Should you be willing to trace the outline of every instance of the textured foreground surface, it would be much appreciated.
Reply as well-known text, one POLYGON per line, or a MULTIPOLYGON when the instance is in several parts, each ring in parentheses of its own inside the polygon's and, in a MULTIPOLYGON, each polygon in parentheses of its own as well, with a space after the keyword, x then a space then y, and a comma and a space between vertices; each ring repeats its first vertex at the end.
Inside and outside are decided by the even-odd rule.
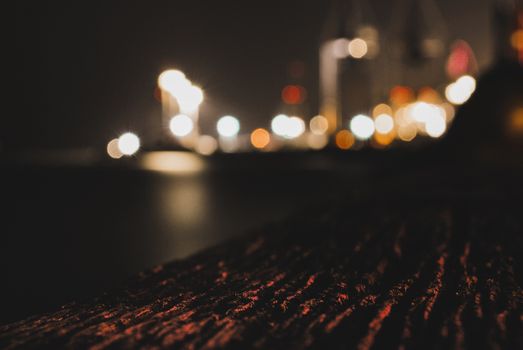
POLYGON ((522 285, 523 219, 519 210, 494 204, 490 207, 424 205, 422 210, 411 208, 379 208, 369 204, 362 208, 324 209, 307 213, 240 241, 230 242, 187 260, 158 267, 138 277, 124 288, 92 301, 68 305, 55 312, 0 327, 0 347, 91 348, 167 348, 200 349, 221 348, 356 348, 360 349, 379 348, 523 348, 523 298, 522 285))

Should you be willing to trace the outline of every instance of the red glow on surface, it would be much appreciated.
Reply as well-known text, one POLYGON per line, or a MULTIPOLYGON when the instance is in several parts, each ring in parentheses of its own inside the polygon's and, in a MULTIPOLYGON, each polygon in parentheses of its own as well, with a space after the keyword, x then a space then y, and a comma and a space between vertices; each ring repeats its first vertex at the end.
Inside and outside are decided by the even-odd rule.
POLYGON ((287 85, 282 91, 282 99, 286 104, 295 105, 300 104, 304 102, 306 96, 306 92, 304 88, 302 86, 296 85, 287 85))

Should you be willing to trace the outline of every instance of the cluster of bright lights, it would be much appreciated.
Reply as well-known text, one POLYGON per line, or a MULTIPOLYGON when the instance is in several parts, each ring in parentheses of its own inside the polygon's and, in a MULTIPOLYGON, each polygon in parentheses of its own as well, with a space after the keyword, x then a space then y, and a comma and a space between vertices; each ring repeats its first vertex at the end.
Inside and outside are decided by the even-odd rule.
POLYGON ((383 113, 377 116, 374 121, 375 127, 376 132, 382 134, 387 134, 393 131, 394 127, 394 121, 391 115, 383 113))
POLYGON ((240 130, 240 124, 239 120, 235 117, 231 116, 225 116, 221 118, 220 118, 217 123, 217 130, 220 136, 225 137, 236 137, 240 130))
POLYGON ((327 133, 329 126, 328 119, 321 115, 317 115, 310 120, 309 125, 311 132, 316 135, 323 135, 327 133))
POLYGON ((445 91, 445 95, 448 101, 455 105, 459 105, 463 104, 468 101, 471 96, 476 88, 476 80, 472 77, 468 75, 465 75, 456 80, 455 82, 448 85, 445 91))
POLYGON ((170 94, 177 102, 182 113, 194 113, 203 101, 204 97, 202 89, 194 85, 186 78, 185 74, 177 70, 168 70, 159 75, 158 82, 158 86, 164 91, 170 94))
POLYGON ((293 139, 297 138, 303 134, 306 130, 305 123, 301 118, 294 116, 289 117, 288 115, 280 114, 273 118, 271 124, 271 128, 274 133, 279 136, 288 139, 293 139))

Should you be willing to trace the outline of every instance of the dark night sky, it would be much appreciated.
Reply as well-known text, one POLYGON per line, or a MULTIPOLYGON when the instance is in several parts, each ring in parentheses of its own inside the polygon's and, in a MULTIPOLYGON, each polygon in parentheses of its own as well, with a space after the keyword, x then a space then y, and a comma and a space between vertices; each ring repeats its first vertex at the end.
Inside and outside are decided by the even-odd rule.
MULTIPOLYGON (((15 62, 14 67, 16 97, 10 101, 9 116, 4 115, 0 137, 0 144, 6 149, 26 147, 71 147, 100 146, 121 132, 131 129, 150 139, 159 131, 160 106, 153 96, 157 75, 165 68, 174 67, 183 70, 191 80, 203 87, 206 93, 206 102, 201 114, 205 125, 212 125, 220 115, 235 114, 244 121, 245 129, 266 125, 277 110, 281 87, 289 82, 287 71, 288 63, 299 58, 307 64, 307 75, 304 84, 309 90, 313 112, 316 103, 317 49, 330 1, 321 0, 211 1, 194 0, 190 1, 107 1, 25 1, 16 3, 14 13, 15 62)), ((488 61, 488 29, 485 25, 487 0, 475 1, 468 0, 456 1, 439 1, 453 37, 467 38, 478 52, 482 64, 488 61)), ((375 0, 377 18, 387 20, 389 11, 381 6, 392 2, 375 0)))

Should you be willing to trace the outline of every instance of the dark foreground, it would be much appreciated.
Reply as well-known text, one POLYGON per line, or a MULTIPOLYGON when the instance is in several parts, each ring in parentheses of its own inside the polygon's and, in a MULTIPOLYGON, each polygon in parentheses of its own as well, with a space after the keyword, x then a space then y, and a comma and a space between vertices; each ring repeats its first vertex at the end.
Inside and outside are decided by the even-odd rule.
POLYGON ((377 198, 363 202, 353 199, 310 210, 279 224, 267 226, 255 235, 226 243, 182 261, 160 266, 138 276, 126 286, 94 300, 66 305, 57 311, 0 327, 0 347, 5 348, 107 348, 181 348, 186 349, 235 348, 239 349, 336 348, 456 348, 494 348, 512 349, 523 348, 523 293, 522 289, 523 249, 523 221, 520 202, 514 205, 512 201, 461 201, 429 200, 414 206, 411 201, 385 203, 377 198))

